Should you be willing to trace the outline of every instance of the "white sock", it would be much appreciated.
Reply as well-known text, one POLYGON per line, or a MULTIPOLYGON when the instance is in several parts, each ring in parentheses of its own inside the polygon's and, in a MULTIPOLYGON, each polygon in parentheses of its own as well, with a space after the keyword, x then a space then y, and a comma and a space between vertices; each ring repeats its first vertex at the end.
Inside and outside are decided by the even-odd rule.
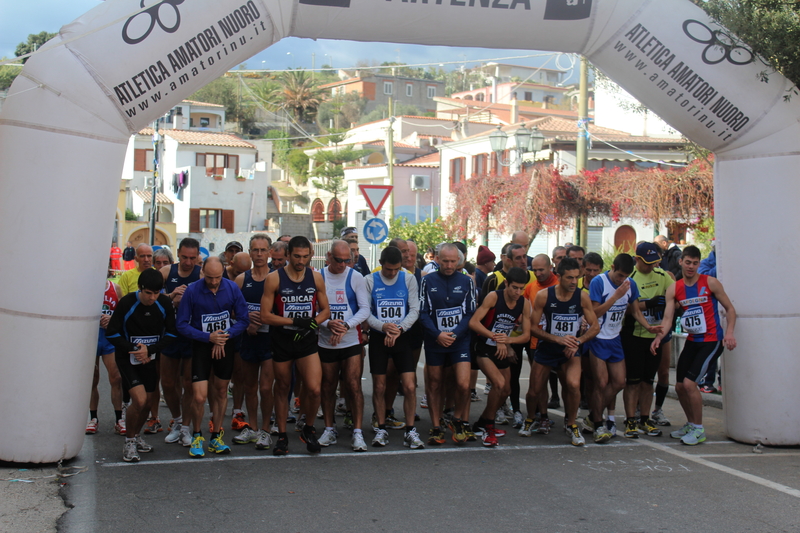
POLYGON ((233 409, 233 415, 235 415, 242 412, 242 410, 240 409, 233 409))
POLYGON ((354 434, 359 433, 359 434, 363 432, 362 431, 361 429, 353 429, 353 432, 354 434))

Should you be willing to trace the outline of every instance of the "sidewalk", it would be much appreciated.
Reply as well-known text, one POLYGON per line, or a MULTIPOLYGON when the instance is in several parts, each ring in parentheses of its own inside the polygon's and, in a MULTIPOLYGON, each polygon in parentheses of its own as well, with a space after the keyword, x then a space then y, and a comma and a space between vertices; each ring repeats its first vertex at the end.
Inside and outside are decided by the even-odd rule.
MULTIPOLYGON (((723 396, 720 394, 711 394, 701 393, 704 406, 720 409, 723 409, 723 396)), ((670 368, 670 384, 667 396, 673 399, 677 399, 677 395, 675 391, 676 373, 675 368, 670 368)))

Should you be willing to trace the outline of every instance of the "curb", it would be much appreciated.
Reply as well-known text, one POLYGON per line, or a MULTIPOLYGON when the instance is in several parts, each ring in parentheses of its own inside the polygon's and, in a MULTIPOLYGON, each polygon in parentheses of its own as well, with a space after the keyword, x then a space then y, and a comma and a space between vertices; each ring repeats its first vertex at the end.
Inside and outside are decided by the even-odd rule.
MULTIPOLYGON (((723 409, 723 399, 722 395, 716 394, 701 393, 703 404, 706 407, 710 407, 719 409, 723 409)), ((674 386, 670 385, 667 394, 668 397, 672 399, 678 399, 677 395, 675 391, 674 386)))

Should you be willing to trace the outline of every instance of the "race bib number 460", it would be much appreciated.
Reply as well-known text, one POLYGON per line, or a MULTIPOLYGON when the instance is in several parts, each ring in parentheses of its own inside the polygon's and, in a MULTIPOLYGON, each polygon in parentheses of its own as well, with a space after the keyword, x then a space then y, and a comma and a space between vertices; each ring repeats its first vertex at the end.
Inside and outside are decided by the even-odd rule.
POLYGON ((436 311, 437 325, 439 330, 445 332, 452 332, 459 323, 462 317, 462 307, 455 307, 453 308, 437 309, 436 311))
POLYGON ((201 321, 202 331, 210 334, 216 331, 226 331, 229 329, 231 321, 229 312, 227 311, 218 313, 201 315, 201 321))

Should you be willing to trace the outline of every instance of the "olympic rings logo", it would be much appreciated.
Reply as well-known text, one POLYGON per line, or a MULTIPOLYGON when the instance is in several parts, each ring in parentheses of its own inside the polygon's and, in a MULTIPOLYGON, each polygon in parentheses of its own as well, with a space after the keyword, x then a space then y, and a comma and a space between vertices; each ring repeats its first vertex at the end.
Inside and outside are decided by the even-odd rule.
MULTIPOLYGON (((170 33, 177 31, 180 25, 180 13, 177 7, 186 0, 162 0, 162 1, 138 13, 127 20, 122 30, 122 36, 124 41, 129 44, 137 44, 141 42, 149 36, 157 23, 165 32, 170 33), (129 32, 129 27, 134 20, 142 15, 149 16, 149 26, 140 36, 132 37, 129 32), (174 11, 174 24, 170 26, 165 25, 160 16, 160 9, 165 5, 170 5, 174 11)), ((140 7, 145 8, 145 0, 140 0, 140 7)))
POLYGON ((700 21, 690 19, 683 22, 683 30, 686 36, 698 43, 707 45, 703 52, 701 57, 704 63, 711 65, 718 64, 725 60, 734 65, 740 66, 752 63, 755 59, 753 52, 744 47, 736 45, 731 37, 721 30, 713 30, 700 21))

